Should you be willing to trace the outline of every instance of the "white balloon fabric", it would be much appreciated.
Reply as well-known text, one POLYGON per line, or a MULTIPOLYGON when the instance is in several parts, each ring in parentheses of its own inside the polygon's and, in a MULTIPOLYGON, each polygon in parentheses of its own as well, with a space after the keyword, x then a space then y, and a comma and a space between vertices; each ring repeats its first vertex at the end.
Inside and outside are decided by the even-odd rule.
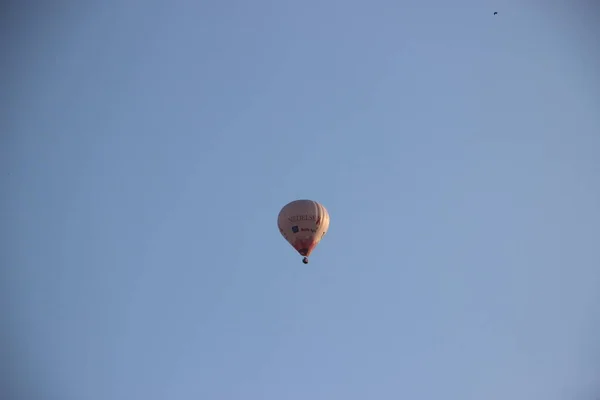
POLYGON ((328 212, 324 206, 315 201, 309 200, 297 200, 289 203, 282 208, 278 217, 278 226, 282 235, 299 254, 305 257, 305 263, 308 262, 307 258, 312 252, 327 232, 329 227, 330 219, 328 212))

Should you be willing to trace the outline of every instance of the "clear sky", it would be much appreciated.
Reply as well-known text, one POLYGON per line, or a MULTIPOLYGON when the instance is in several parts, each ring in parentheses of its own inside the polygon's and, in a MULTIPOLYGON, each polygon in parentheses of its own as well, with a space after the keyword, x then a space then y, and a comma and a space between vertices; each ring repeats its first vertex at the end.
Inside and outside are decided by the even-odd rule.
POLYGON ((527 7, 526 1, 391 1, 387 0, 235 1, 104 1, 12 11, 4 15, 0 38, 6 50, 2 69, 0 158, 3 327, 3 389, 33 400, 178 400, 199 399, 320 400, 331 399, 558 400, 589 399, 600 373, 600 184, 600 53, 597 8, 555 3, 527 7), (323 202, 331 216, 331 228, 306 265, 279 234, 275 221, 281 206, 299 197, 323 202))

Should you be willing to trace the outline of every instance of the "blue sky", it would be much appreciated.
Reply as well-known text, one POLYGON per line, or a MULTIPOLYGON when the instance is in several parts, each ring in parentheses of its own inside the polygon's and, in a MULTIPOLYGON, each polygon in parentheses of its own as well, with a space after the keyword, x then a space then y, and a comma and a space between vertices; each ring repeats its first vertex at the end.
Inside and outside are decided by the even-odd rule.
POLYGON ((0 35, 9 52, 3 75, 0 162, 2 173, 2 280, 5 314, 3 368, 11 368, 4 387, 32 398, 71 400, 192 399, 340 399, 551 400, 588 398, 599 383, 600 188, 600 55, 593 12, 572 6, 525 6, 523 2, 276 1, 180 2, 108 1, 9 13, 0 35), (323 202, 331 216, 331 228, 306 267, 277 231, 276 218, 281 206, 300 197, 323 202))

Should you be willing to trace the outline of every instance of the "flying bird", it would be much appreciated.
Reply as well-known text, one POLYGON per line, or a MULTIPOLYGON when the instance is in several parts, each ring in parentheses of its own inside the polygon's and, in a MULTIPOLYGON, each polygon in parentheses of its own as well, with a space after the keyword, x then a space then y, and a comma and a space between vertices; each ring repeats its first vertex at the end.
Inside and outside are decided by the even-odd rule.
POLYGON ((497 15, 498 13, 499 12, 494 12, 494 15, 497 15))

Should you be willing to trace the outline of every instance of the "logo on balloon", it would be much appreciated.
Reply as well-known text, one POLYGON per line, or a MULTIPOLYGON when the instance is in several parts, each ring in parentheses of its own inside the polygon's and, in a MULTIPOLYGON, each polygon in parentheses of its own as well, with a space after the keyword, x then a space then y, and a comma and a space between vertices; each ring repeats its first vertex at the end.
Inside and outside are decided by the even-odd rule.
POLYGON ((306 221, 313 221, 317 219, 318 218, 314 215, 296 215, 298 216, 293 216, 288 218, 288 220, 291 222, 306 221))
POLYGON ((299 228, 298 226, 294 226, 291 228, 293 233, 297 233, 299 232, 299 228))

